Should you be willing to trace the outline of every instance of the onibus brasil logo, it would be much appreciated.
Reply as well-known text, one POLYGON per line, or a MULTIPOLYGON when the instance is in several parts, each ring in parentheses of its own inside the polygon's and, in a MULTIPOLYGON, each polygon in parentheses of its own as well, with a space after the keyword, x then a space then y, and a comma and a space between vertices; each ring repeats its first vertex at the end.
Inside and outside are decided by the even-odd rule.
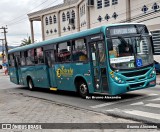
POLYGON ((73 69, 71 68, 68 69, 63 66, 62 67, 57 69, 56 72, 58 78, 60 78, 62 76, 66 76, 66 77, 74 75, 73 74, 73 69))

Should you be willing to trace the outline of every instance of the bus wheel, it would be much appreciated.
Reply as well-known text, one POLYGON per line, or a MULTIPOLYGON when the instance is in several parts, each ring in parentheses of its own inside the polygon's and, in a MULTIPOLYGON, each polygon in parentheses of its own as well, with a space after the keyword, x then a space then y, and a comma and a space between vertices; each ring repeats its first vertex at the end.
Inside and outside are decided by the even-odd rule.
POLYGON ((34 90, 34 85, 32 79, 29 79, 28 82, 28 87, 31 91, 34 90))
POLYGON ((83 81, 82 80, 79 84, 79 90, 78 88, 79 93, 82 98, 86 98, 86 97, 88 94, 88 89, 87 84, 83 81))

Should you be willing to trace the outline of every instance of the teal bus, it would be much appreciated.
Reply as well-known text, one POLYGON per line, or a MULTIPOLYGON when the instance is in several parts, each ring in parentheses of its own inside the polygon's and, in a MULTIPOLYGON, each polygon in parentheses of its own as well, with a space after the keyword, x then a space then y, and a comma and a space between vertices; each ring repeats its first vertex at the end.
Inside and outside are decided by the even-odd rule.
POLYGON ((49 40, 16 48, 9 51, 9 72, 11 82, 21 85, 28 86, 31 90, 35 88, 48 88, 51 90, 59 90, 74 91, 79 93, 81 97, 85 98, 89 94, 119 95, 130 91, 142 89, 150 87, 154 87, 156 84, 156 74, 154 65, 153 54, 153 48, 152 37, 146 26, 142 24, 132 23, 127 23, 125 24, 115 24, 107 25, 91 29, 49 40))

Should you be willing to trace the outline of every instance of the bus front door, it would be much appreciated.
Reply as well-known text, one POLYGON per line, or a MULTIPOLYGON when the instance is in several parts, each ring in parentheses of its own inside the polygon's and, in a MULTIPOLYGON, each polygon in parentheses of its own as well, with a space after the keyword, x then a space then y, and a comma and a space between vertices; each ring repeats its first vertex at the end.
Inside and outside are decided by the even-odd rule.
POLYGON ((45 51, 45 62, 48 67, 48 72, 47 70, 48 74, 48 79, 49 77, 48 81, 49 79, 50 88, 53 87, 51 88, 56 88, 57 87, 56 78, 55 68, 54 64, 55 60, 54 54, 54 50, 49 50, 45 51))
POLYGON ((93 42, 89 44, 91 53, 91 60, 93 69, 92 73, 93 73, 94 86, 94 90, 95 92, 108 93, 108 84, 106 70, 106 66, 105 64, 106 60, 106 56, 105 47, 103 41, 99 41, 97 42, 93 42))

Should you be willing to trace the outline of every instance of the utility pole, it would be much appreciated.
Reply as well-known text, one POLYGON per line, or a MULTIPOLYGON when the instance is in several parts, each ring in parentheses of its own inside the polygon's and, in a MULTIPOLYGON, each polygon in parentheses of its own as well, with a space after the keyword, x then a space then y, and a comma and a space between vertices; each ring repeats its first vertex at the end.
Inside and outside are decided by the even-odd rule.
POLYGON ((4 33, 5 46, 6 54, 6 59, 8 62, 8 47, 6 34, 8 32, 6 31, 7 27, 3 27, 2 25, 2 28, 0 28, 1 29, 4 31, 1 33, 4 33))
POLYGON ((4 39, 0 39, 2 42, 2 62, 4 62, 4 39))

